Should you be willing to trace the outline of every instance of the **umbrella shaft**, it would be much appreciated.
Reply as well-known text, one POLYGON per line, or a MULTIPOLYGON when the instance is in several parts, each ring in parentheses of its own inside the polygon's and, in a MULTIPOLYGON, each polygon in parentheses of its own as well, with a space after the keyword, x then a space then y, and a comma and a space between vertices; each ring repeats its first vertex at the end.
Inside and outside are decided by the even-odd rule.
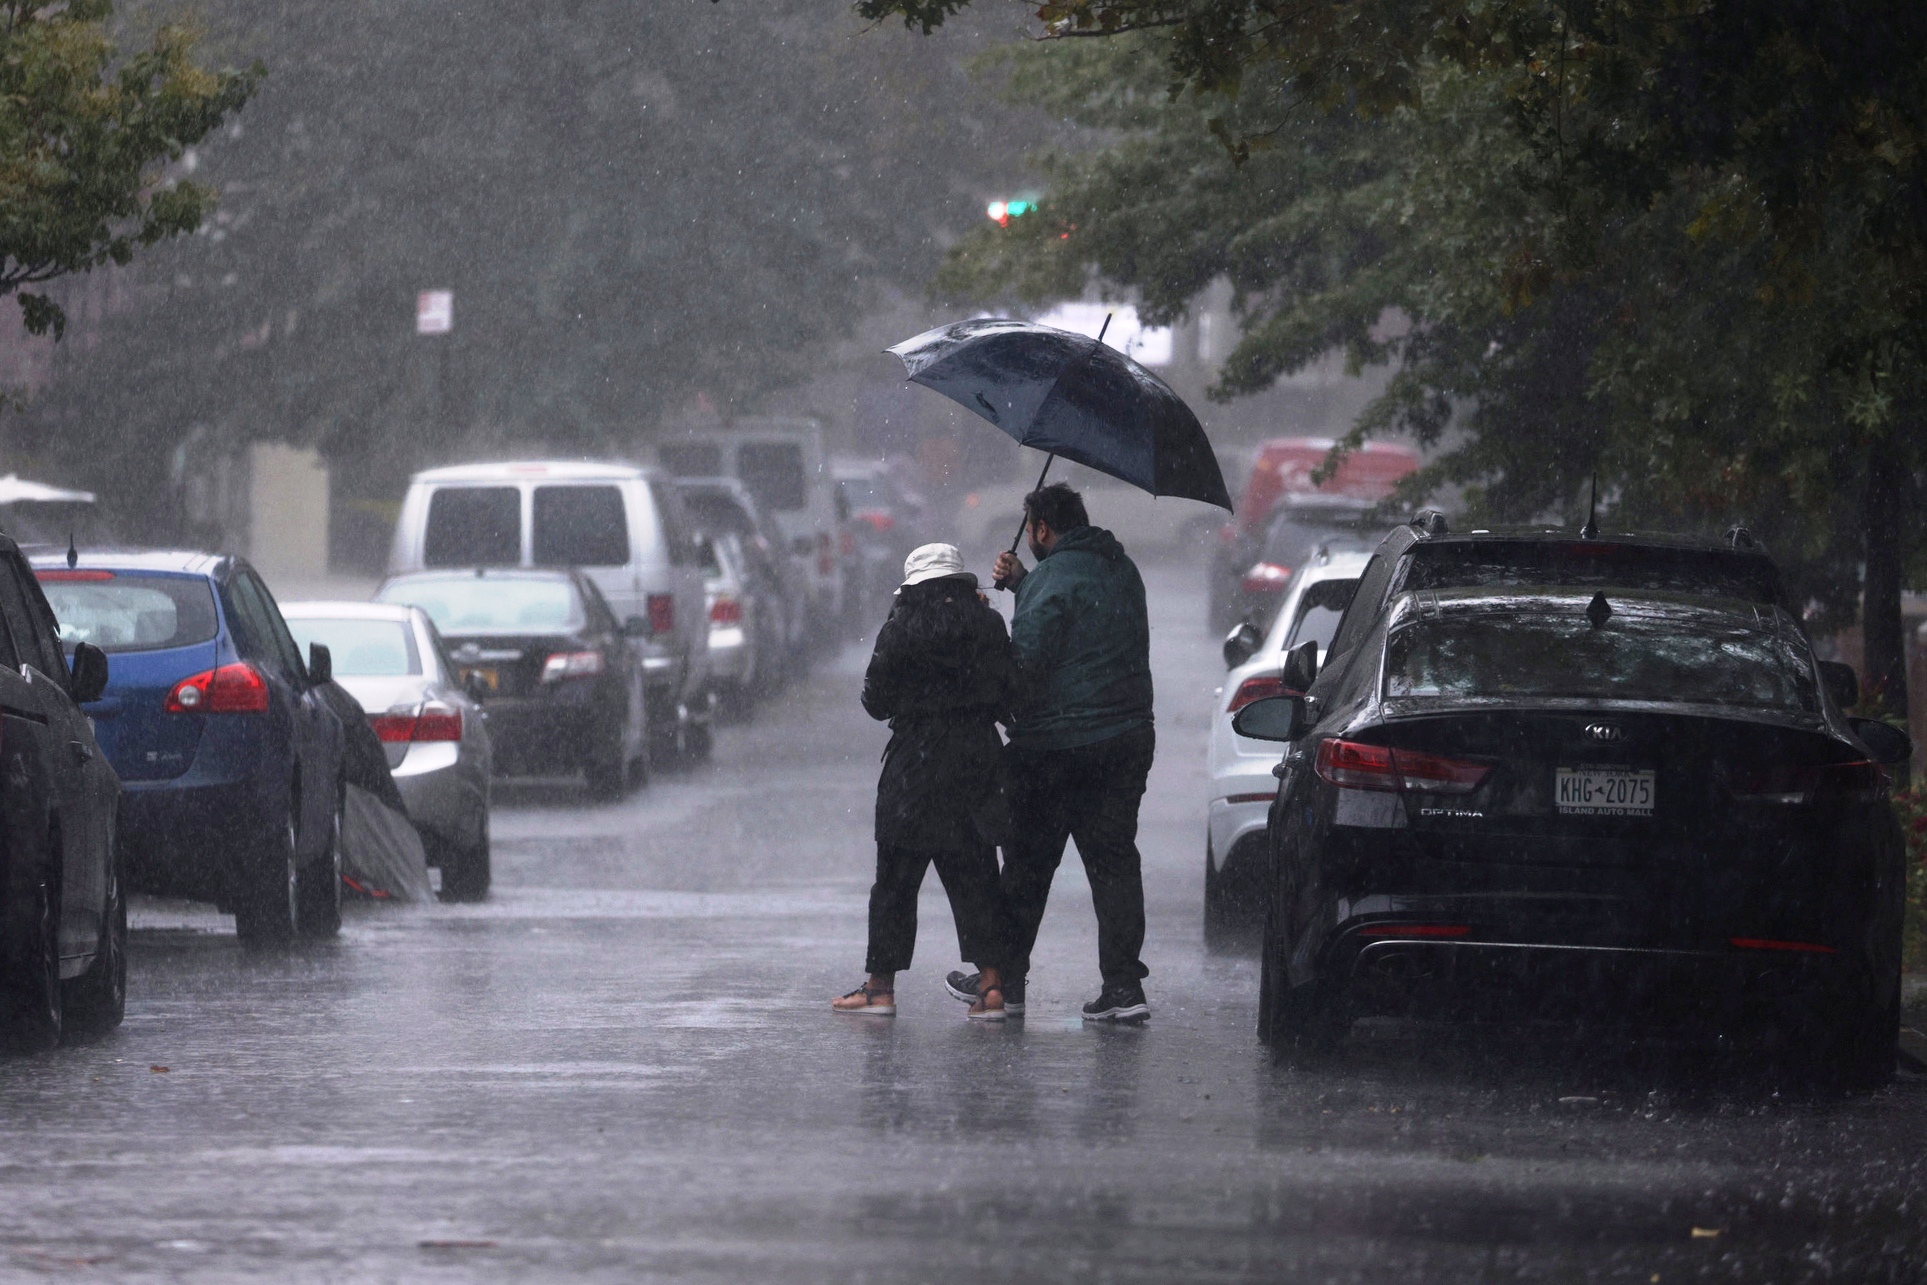
MULTIPOLYGON (((1020 520, 1020 524, 1016 534, 1013 539, 1009 552, 1015 554, 1028 526, 1029 516, 1027 510, 1020 520)), ((1034 491, 1042 489, 1048 473, 1055 459, 1054 451, 1047 458, 1043 468, 1040 472, 1034 491)))

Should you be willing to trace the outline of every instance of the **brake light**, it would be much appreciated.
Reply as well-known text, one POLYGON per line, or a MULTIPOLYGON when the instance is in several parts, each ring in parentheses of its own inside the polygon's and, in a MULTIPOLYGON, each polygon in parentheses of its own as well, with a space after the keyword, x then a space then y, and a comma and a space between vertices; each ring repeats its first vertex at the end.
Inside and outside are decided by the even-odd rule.
POLYGON ((660 635, 673 633, 675 624, 675 603, 673 594, 649 594, 646 601, 647 617, 651 633, 660 635))
POLYGON ((269 704, 269 691, 265 679, 253 665, 242 662, 223 666, 182 679, 170 691, 164 703, 164 712, 174 713, 225 714, 232 713, 265 713, 269 704))
POLYGON ((1267 562, 1257 562, 1246 572, 1241 582, 1241 589, 1248 593, 1273 593, 1281 591, 1292 576, 1292 568, 1267 562))
POLYGON ((1734 937, 1730 939, 1730 945, 1742 949, 1806 953, 1837 954, 1836 948, 1809 942, 1734 937))
POLYGON ((876 510, 868 510, 857 513, 856 517, 867 524, 878 534, 888 533, 894 529, 895 523, 894 516, 886 511, 876 510))
POLYGON ((1880 765, 1868 759, 1835 764, 1757 769, 1741 773, 1734 778, 1731 789, 1736 798, 1751 802, 1790 804, 1806 804, 1824 800, 1873 801, 1883 797, 1889 781, 1888 775, 1880 765))
POLYGON ((732 596, 723 595, 717 597, 711 604, 709 610, 709 623, 715 626, 731 626, 740 625, 742 618, 742 604, 732 596))
POLYGON ((1256 700, 1290 694, 1297 694, 1294 689, 1286 687, 1280 675, 1260 675, 1248 678, 1241 683, 1232 696, 1226 710, 1227 713, 1233 713, 1256 700))
POLYGON ((115 577, 115 573, 105 570, 48 569, 35 572, 36 578, 43 583, 90 582, 112 581, 115 577))
POLYGON ((550 683, 566 679, 599 675, 603 670, 603 657, 600 651, 579 651, 553 654, 546 659, 539 680, 544 683, 550 683))
POLYGON ((462 740, 462 715, 460 710, 437 704, 423 706, 417 713, 389 713, 371 716, 368 721, 380 740, 390 744, 418 742, 449 742, 462 740))
POLYGON ((1475 789, 1491 771, 1490 765, 1467 762, 1421 752, 1333 739, 1321 742, 1315 767, 1319 777, 1340 788, 1396 792, 1400 790, 1433 794, 1465 794, 1475 789))

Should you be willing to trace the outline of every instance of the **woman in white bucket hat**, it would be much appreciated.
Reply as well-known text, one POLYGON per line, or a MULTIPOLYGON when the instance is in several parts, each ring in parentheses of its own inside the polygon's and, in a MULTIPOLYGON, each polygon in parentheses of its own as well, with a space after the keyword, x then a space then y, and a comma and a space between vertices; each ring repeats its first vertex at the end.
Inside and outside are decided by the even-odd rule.
POLYGON ((998 982, 1007 940, 996 855, 1003 745, 996 724, 1007 716, 1014 694, 1015 670, 1004 620, 988 606, 954 545, 929 543, 910 553, 891 614, 879 631, 861 695, 867 713, 890 722, 892 736, 884 755, 876 806, 877 871, 869 902, 868 977, 862 985, 832 1002, 838 1013, 895 1016, 894 975, 910 965, 915 942, 917 897, 926 870, 934 863, 952 906, 962 958, 977 964, 985 980, 968 1016, 974 1020, 1002 1021, 1006 1014, 998 982))

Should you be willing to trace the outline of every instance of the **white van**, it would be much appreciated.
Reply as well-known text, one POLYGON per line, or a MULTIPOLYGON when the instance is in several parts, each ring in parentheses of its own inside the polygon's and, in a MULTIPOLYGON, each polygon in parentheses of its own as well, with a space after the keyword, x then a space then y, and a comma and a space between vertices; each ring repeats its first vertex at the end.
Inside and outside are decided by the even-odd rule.
POLYGON ((772 517, 798 559, 808 568, 812 621, 820 631, 840 623, 846 563, 855 559, 854 543, 844 529, 849 515, 840 511, 821 423, 812 419, 741 419, 724 428, 668 430, 656 446, 656 457, 664 469, 678 477, 732 476, 743 482, 766 514, 772 517))
POLYGON ((674 484, 656 471, 629 464, 569 461, 522 461, 452 466, 415 474, 404 500, 389 561, 389 574, 448 567, 578 567, 592 579, 628 630, 642 639, 651 731, 661 747, 678 740, 699 752, 707 746, 710 704, 703 564, 674 484))

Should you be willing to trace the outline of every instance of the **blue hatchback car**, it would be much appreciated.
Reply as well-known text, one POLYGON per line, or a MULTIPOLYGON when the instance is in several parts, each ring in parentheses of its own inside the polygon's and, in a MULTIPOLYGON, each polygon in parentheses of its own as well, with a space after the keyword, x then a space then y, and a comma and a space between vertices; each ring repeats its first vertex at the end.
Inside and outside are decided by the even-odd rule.
POLYGON ((64 554, 31 559, 68 651, 85 641, 111 656, 110 679, 101 699, 87 705, 100 747, 123 783, 118 832, 129 885, 138 891, 212 901, 235 916, 238 934, 259 942, 332 935, 339 929, 343 732, 321 689, 331 678, 328 650, 318 645, 304 658, 264 582, 240 558, 192 552, 105 551, 88 553, 72 566, 64 554))

